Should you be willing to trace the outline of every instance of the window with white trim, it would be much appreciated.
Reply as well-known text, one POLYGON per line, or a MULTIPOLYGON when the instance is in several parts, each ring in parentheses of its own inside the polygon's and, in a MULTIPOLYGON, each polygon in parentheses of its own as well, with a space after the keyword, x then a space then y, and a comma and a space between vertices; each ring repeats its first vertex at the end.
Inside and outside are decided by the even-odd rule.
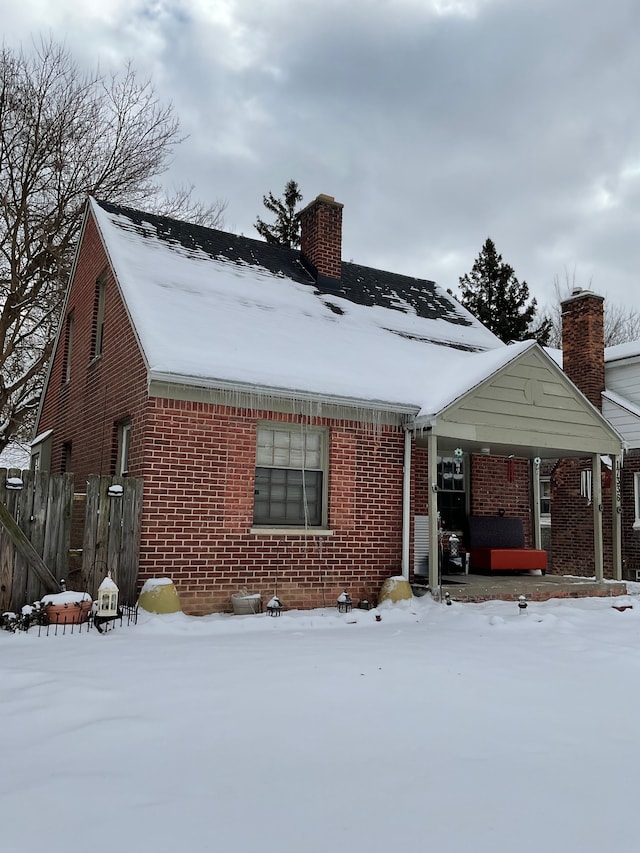
POLYGON ((551 525, 551 482, 550 478, 543 478, 541 477, 539 482, 540 488, 540 523, 543 525, 551 525))
POLYGON ((102 354, 104 338, 105 304, 106 296, 106 273, 102 273, 96 281, 95 287, 93 317, 92 340, 92 350, 91 355, 93 359, 96 359, 102 354))
POLYGON ((118 423, 117 430, 117 450, 115 476, 126 476, 128 472, 128 466, 129 452, 131 429, 131 425, 130 421, 118 423))
POLYGON ((326 430, 304 425, 279 425, 262 425, 258 427, 257 436, 256 465, 254 495, 254 524, 260 526, 319 527, 326 525, 326 430))

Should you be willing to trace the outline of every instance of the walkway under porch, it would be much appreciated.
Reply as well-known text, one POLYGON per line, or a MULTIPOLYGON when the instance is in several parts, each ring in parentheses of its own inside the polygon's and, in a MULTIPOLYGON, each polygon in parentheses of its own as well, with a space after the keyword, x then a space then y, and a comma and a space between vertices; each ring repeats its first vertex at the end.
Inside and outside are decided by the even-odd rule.
MULTIPOLYGON (((624 581, 607 581, 597 582, 592 578, 586 578, 535 573, 517 572, 509 573, 505 572, 488 575, 472 574, 455 574, 443 576, 441 589, 443 597, 448 592, 453 601, 464 602, 482 602, 490 600, 516 601, 523 594, 531 601, 543 601, 553 598, 577 598, 584 597, 621 596, 628 592, 624 581)), ((414 594, 420 595, 427 592, 427 584, 413 583, 414 594)))

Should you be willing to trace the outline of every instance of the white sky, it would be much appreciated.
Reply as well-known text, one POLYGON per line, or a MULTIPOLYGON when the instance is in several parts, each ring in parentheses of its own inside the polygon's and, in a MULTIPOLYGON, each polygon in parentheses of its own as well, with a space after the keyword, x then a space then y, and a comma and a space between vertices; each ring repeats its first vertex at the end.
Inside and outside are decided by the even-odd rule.
POLYGON ((141 74, 150 74, 161 97, 174 103, 186 135, 167 178, 175 183, 193 183, 200 199, 227 199, 226 228, 252 236, 264 191, 280 193, 287 179, 296 178, 307 202, 323 191, 344 203, 344 259, 436 280, 445 288, 457 286, 458 277, 469 270, 487 235, 542 303, 553 297, 554 277, 591 287, 617 303, 640 308, 637 268, 640 251, 640 111, 638 105, 640 6, 636 0, 455 0, 273 0, 104 0, 98 3, 0 0, 4 43, 14 47, 42 33, 64 40, 80 63, 118 69, 130 57, 141 74))
POLYGON ((432 850, 442 853, 634 853, 638 850, 637 787, 640 741, 635 732, 635 712, 640 700, 640 600, 634 595, 616 602, 634 602, 634 609, 618 612, 609 599, 558 600, 530 605, 522 616, 515 602, 443 606, 426 597, 380 608, 380 623, 367 611, 338 614, 335 609, 285 612, 282 616, 143 617, 137 627, 62 636, 0 633, 0 729, 3 733, 0 799, 2 850, 8 853, 211 853, 379 853, 432 850))

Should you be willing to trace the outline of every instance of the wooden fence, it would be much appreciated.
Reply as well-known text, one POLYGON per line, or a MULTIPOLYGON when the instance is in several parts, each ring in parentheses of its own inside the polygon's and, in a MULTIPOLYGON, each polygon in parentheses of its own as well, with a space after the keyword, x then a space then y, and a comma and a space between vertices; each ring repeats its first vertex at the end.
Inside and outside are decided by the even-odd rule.
POLYGON ((72 535, 79 537, 82 544, 82 570, 73 575, 73 588, 89 592, 93 597, 103 577, 109 569, 120 589, 120 600, 124 603, 135 603, 142 499, 142 479, 89 476, 85 493, 74 493, 74 479, 72 474, 54 475, 44 472, 22 471, 0 468, 0 611, 15 610, 42 597, 45 593, 58 591, 60 580, 69 578, 72 535), (109 488, 114 485, 122 486, 121 496, 109 497, 109 488), (6 484, 16 477, 23 482, 21 488, 8 488, 6 484), (82 515, 73 519, 73 526, 80 529, 72 534, 72 515, 82 515))
POLYGON ((128 604, 135 604, 138 567, 138 559, 143 483, 142 479, 98 476, 90 476, 87 481, 85 522, 82 555, 83 576, 87 579, 88 590, 94 598, 99 585, 107 570, 111 571, 120 591, 120 602, 128 604), (122 486, 122 494, 118 497, 111 497, 108 492, 112 486, 122 486))

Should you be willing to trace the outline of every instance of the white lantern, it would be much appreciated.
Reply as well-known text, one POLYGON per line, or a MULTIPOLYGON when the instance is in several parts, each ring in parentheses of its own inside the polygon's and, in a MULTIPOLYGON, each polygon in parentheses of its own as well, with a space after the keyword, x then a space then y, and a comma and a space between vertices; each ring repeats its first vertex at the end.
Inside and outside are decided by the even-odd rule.
POLYGON ((111 571, 109 570, 107 575, 98 588, 97 607, 96 616, 100 618, 112 618, 118 616, 118 598, 119 590, 111 576, 111 571))

